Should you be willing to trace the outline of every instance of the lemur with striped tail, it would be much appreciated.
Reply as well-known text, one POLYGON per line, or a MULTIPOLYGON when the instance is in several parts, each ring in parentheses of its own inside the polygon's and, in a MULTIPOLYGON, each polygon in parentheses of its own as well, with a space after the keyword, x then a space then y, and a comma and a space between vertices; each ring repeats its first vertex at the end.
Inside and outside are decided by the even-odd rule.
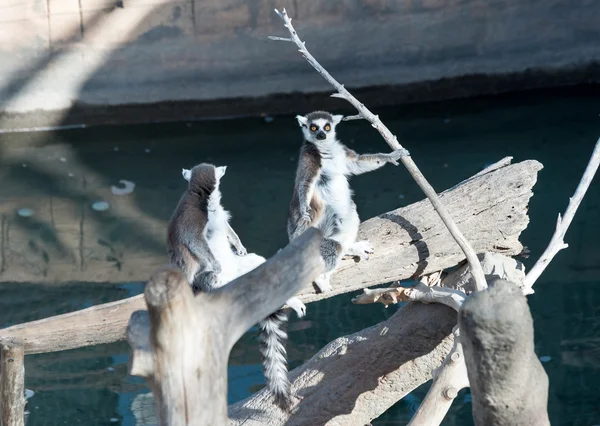
MULTIPOLYGON (((168 251, 170 263, 183 270, 195 291, 211 291, 254 269, 264 262, 265 258, 253 253, 248 253, 229 223, 230 216, 221 203, 220 181, 226 170, 226 166, 220 167, 204 163, 196 166, 190 170, 182 169, 183 178, 189 182, 187 188, 170 220, 168 228, 168 251)), ((287 315, 283 309, 263 320, 260 324, 260 346, 267 386, 274 395, 276 403, 284 409, 288 407, 291 401, 290 383, 287 374, 287 363, 285 345, 287 339, 286 328, 287 315)), ((298 298, 292 297, 286 303, 301 317, 305 315, 306 307, 298 298)))

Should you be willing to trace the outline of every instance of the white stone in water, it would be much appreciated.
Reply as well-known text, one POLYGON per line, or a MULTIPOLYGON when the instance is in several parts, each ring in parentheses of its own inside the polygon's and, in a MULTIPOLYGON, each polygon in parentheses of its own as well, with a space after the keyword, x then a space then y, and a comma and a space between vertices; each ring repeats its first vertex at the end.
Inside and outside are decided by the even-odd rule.
POLYGON ((108 366, 107 371, 112 372, 116 371, 115 370, 113 367, 109 367, 108 366))
POLYGON ((23 163, 22 166, 23 168, 27 168, 27 164, 25 163, 23 163))
POLYGON ((551 356, 542 356, 539 358, 542 363, 545 363, 551 361, 551 356))
POLYGON ((148 148, 146 148, 145 151, 146 153, 150 153, 152 151, 148 148))
POLYGON ((96 210, 97 211, 107 211, 110 206, 108 202, 104 201, 97 201, 92 204, 92 209, 96 210))
POLYGON ((112 423, 118 423, 119 421, 119 419, 117 418, 111 418, 110 421, 112 423))
POLYGON ((111 186, 111 192, 115 195, 125 195, 129 194, 133 192, 135 188, 135 183, 131 181, 125 180, 121 180, 118 182, 124 186, 124 187, 111 186))
POLYGON ((62 157, 60 159, 61 162, 66 162, 67 161, 66 158, 62 157))
POLYGON ((35 395, 35 392, 29 389, 25 389, 24 395, 25 393, 25 398, 26 400, 29 399, 35 395))
POLYGON ((34 215, 34 210, 27 208, 22 208, 18 210, 17 209, 17 214, 22 217, 30 217, 34 215))

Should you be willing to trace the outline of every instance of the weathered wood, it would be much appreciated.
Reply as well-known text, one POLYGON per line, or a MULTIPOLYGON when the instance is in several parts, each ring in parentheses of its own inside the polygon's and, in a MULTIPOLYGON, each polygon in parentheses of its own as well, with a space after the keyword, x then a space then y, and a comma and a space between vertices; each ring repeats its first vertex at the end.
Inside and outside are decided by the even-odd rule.
POLYGON ((462 346, 455 338, 453 350, 447 355, 444 361, 438 370, 434 372, 435 379, 426 397, 422 402, 410 422, 408 426, 429 426, 441 424, 451 405, 461 389, 469 386, 463 352, 462 346))
POLYGON ((0 330, 0 343, 7 339, 18 337, 24 342, 25 354, 33 354, 60 351, 124 340, 126 336, 126 329, 129 318, 134 311, 147 308, 142 294, 127 299, 95 306, 81 310, 40 320, 20 324, 0 330), (65 338, 65 330, 68 330, 68 338, 65 338))
POLYGON ((548 395, 548 378, 534 350, 534 334, 533 321, 526 299, 521 289, 511 282, 497 279, 486 291, 474 293, 466 300, 459 313, 460 340, 464 348, 467 371, 473 399, 472 405, 475 424, 479 426, 546 426, 550 424, 547 411, 548 395))
POLYGON ((144 294, 149 311, 138 311, 133 314, 128 329, 128 339, 133 351, 130 373, 145 377, 153 392, 159 423, 165 426, 189 425, 194 426, 218 426, 227 424, 227 364, 231 348, 247 329, 280 307, 303 285, 315 279, 325 268, 320 254, 321 232, 311 228, 258 268, 211 293, 201 293, 195 298, 184 274, 178 269, 170 267, 158 270, 148 282, 144 294))
MULTIPOLYGON (((277 409, 268 393, 262 390, 246 399, 230 406, 230 426, 332 425, 366 425, 411 391, 432 378, 432 374, 443 362, 453 346, 453 337, 450 333, 457 320, 456 311, 440 304, 409 303, 387 320, 375 326, 338 339, 330 343, 303 365, 290 372, 293 392, 303 399, 295 402, 291 416, 277 409)), ((435 400, 420 409, 423 414, 429 414, 433 411, 439 411, 439 419, 443 418, 456 392, 466 385, 466 379, 460 382, 439 380, 435 400)), ((510 263, 505 256, 494 254, 489 256, 480 255, 482 268, 487 277, 505 278, 512 275, 501 266, 510 263)), ((456 289, 473 281, 467 266, 452 271, 442 279, 442 286, 456 289)), ((459 360, 447 360, 457 369, 464 368, 464 363, 459 360)), ((427 420, 417 424, 430 425, 427 420)), ((451 375, 452 371, 446 369, 446 374, 451 375)))
MULTIPOLYGON (((359 239, 369 239, 376 252, 366 261, 356 262, 351 259, 343 261, 331 280, 333 291, 326 293, 316 293, 311 286, 302 290, 301 299, 306 303, 375 285, 430 273, 456 265, 464 259, 464 255, 439 218, 428 200, 419 202, 370 219, 360 224, 359 239)), ((518 238, 529 222, 527 214, 528 204, 541 164, 534 159, 496 169, 490 172, 469 179, 440 194, 440 199, 477 253, 496 252, 510 256, 518 254, 524 249, 518 238)))
MULTIPOLYGON (((356 262, 351 259, 344 260, 332 278, 333 291, 325 293, 316 293, 313 285, 308 285, 300 291, 300 299, 307 303, 390 281, 406 279, 444 269, 455 265, 465 258, 462 252, 438 218, 430 203, 425 200, 364 221, 361 225, 358 237, 369 239, 376 251, 367 261, 356 262)), ((477 252, 496 252, 514 256, 523 250, 518 237, 528 224, 527 207, 541 164, 533 159, 512 165, 505 166, 469 179, 440 194, 442 201, 477 252)), ((0 338, 22 336, 27 354, 64 350, 121 340, 125 338, 125 330, 128 319, 132 312, 146 308, 142 296, 137 296, 120 301, 101 305, 71 313, 9 327, 0 331, 0 338), (64 329, 74 330, 69 339, 64 339, 64 329)))
POLYGON ((2 426, 24 426, 25 389, 24 384, 24 350, 23 345, 19 340, 0 344, 0 408, 1 422, 2 426))

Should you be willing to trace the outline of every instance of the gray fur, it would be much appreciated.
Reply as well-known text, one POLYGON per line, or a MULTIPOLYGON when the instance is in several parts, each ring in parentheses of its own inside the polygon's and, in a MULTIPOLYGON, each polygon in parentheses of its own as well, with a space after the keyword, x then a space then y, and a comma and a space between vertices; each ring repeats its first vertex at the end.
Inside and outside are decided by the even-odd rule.
POLYGON ((168 235, 167 240, 169 260, 171 264, 180 268, 185 274, 191 285, 195 288, 210 287, 213 279, 205 279, 213 276, 203 276, 202 284, 195 282, 199 272, 212 271, 217 274, 221 272, 221 265, 215 258, 204 235, 204 230, 208 222, 208 214, 207 209, 209 198, 215 188, 216 183, 215 166, 203 163, 196 166, 192 169, 192 174, 187 189, 182 196, 168 224, 168 235))
MULTIPOLYGON (((203 234, 208 224, 208 210, 209 200, 214 209, 216 201, 220 207, 219 191, 215 191, 217 179, 214 166, 202 164, 191 169, 189 185, 169 223, 168 246, 171 263, 181 268, 185 273, 195 292, 211 292, 222 284, 218 278, 221 268, 219 260, 214 258, 207 241, 211 237, 209 233, 203 234)), ((277 405, 286 410, 291 404, 291 387, 287 374, 287 365, 285 345, 287 338, 286 327, 288 314, 282 308, 260 322, 260 349, 267 386, 274 396, 277 405)), ((227 239, 237 255, 246 256, 247 252, 233 228, 228 224, 227 239)), ((183 176, 187 179, 187 170, 183 169, 183 176)))
POLYGON ((262 356, 263 366, 263 372, 266 380, 267 386, 274 396, 275 402, 282 410, 288 410, 291 404, 291 384, 288 377, 287 362, 287 356, 285 345, 288 336, 286 331, 288 318, 285 310, 280 309, 260 323, 260 351, 262 356))
POLYGON ((323 240, 321 246, 321 256, 323 257, 325 264, 325 271, 330 271, 335 269, 342 255, 342 248, 339 242, 327 238, 323 240))

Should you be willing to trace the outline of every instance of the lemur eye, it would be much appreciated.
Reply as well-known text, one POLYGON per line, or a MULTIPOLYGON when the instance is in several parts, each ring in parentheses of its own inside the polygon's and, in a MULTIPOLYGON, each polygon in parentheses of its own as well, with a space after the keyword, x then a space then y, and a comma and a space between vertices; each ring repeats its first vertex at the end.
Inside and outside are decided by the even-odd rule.
POLYGON ((331 129, 331 127, 328 123, 325 127, 326 132, 327 131, 330 131, 331 129))
POLYGON ((311 125, 310 130, 314 132, 317 130, 317 126, 313 125, 311 125))

